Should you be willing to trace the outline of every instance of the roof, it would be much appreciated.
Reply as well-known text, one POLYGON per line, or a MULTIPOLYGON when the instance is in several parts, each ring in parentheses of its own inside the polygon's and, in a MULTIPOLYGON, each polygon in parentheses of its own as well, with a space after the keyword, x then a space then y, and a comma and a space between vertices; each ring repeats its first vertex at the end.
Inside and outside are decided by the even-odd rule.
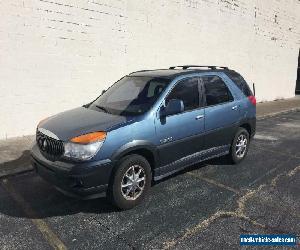
POLYGON ((227 72, 230 70, 229 69, 225 67, 211 66, 205 66, 189 65, 186 65, 182 66, 177 66, 171 67, 168 69, 143 70, 134 72, 133 72, 128 75, 133 76, 141 76, 158 77, 170 79, 174 79, 175 77, 180 76, 186 74, 197 73, 202 72, 200 73, 207 72, 227 72))

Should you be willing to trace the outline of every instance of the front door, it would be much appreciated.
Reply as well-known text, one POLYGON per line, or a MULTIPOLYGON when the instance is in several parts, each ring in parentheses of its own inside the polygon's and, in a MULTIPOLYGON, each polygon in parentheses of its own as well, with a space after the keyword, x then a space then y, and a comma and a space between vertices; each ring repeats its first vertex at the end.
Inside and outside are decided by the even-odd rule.
POLYGON ((190 77, 179 81, 167 96, 164 103, 167 104, 169 100, 174 99, 182 100, 184 105, 184 111, 180 113, 162 118, 158 117, 155 123, 156 125, 156 132, 160 142, 158 150, 160 160, 161 174, 175 170, 180 162, 184 163, 193 154, 202 150, 204 143, 203 137, 204 129, 204 110, 201 106, 201 96, 199 93, 199 78, 195 77, 190 77))

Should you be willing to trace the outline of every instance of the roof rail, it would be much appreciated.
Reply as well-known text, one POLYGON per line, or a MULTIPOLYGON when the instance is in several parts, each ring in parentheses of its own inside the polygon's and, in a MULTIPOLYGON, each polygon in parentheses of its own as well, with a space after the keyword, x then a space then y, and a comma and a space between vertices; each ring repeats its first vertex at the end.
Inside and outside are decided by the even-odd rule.
POLYGON ((150 71, 162 70, 166 70, 164 69, 150 69, 146 70, 141 70, 130 72, 129 75, 135 73, 143 72, 150 71))
POLYGON ((201 68, 209 68, 213 70, 217 70, 215 69, 219 68, 223 69, 228 70, 228 67, 221 66, 205 65, 183 65, 179 66, 172 66, 168 69, 172 69, 181 68, 184 70, 192 67, 195 68, 195 67, 198 68, 196 67, 201 68))

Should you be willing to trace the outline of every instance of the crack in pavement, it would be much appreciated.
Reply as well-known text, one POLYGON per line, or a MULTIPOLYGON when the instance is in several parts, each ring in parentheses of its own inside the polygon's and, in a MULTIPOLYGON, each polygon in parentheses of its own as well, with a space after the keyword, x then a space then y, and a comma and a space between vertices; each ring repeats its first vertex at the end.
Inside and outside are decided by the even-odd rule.
MULTIPOLYGON (((240 197, 237 201, 238 207, 235 211, 218 211, 208 218, 202 221, 194 227, 187 229, 185 233, 181 237, 177 237, 177 238, 170 241, 166 241, 164 244, 163 249, 169 249, 174 247, 179 244, 183 240, 196 234, 200 232, 206 228, 215 221, 222 218, 226 218, 231 217, 241 219, 246 221, 250 223, 255 226, 262 228, 266 230, 268 229, 273 231, 282 232, 277 230, 274 228, 258 222, 245 215, 246 202, 257 193, 264 188, 268 186, 268 184, 262 184, 257 188, 249 191, 244 195, 240 197)), ((272 179, 269 185, 275 187, 280 177, 285 176, 291 177, 291 176, 295 175, 297 171, 300 171, 300 166, 298 166, 288 172, 281 173, 272 179)))

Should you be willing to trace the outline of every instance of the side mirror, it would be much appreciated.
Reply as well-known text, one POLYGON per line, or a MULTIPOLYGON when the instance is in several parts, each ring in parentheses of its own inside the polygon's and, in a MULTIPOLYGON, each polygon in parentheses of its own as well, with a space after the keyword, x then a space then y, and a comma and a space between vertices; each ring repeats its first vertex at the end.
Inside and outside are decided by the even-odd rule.
POLYGON ((101 96, 102 95, 106 92, 106 90, 102 90, 101 96))
POLYGON ((184 111, 184 105, 182 100, 176 99, 170 99, 166 107, 162 107, 160 111, 160 115, 161 117, 165 117, 167 116, 176 114, 184 111))

